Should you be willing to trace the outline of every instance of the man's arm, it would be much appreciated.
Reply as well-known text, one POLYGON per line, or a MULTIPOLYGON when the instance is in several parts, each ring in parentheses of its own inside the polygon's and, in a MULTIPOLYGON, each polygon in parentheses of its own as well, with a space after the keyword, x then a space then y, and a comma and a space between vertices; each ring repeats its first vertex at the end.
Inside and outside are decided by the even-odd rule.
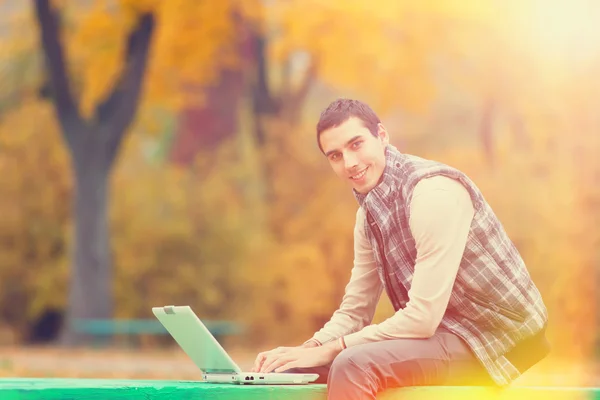
POLYGON ((382 323, 368 326, 359 331, 344 337, 344 341, 347 347, 370 342, 403 338, 426 338, 432 336, 437 328, 446 310, 465 247, 474 212, 473 205, 468 191, 458 182, 444 176, 437 176, 419 181, 413 192, 409 225, 416 242, 417 257, 407 305, 382 323))
POLYGON ((350 280, 345 289, 345 293, 340 307, 322 329, 315 333, 312 338, 305 342, 305 346, 320 345, 350 333, 358 331, 372 322, 376 307, 382 292, 382 287, 371 246, 364 232, 365 213, 360 207, 356 215, 356 221, 354 231, 354 263, 350 280))
POLYGON ((276 368, 282 368, 291 360, 297 360, 302 357, 306 358, 305 363, 318 365, 325 359, 331 361, 342 349, 342 344, 337 339, 347 334, 358 331, 371 322, 382 291, 382 286, 378 274, 371 246, 364 232, 365 214, 360 207, 356 215, 356 221, 354 231, 354 263, 350 280, 345 289, 345 294, 340 307, 322 329, 315 333, 311 339, 296 347, 282 347, 259 353, 255 361, 252 371, 269 372, 276 368), (313 347, 320 347, 317 349, 308 349, 313 347))

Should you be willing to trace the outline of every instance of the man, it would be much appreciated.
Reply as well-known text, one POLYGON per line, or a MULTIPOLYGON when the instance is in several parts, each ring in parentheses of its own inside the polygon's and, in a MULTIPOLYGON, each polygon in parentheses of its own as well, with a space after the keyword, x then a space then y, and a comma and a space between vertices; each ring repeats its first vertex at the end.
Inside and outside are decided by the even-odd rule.
POLYGON ((324 110, 317 125, 317 140, 335 173, 350 185, 359 204, 354 232, 354 266, 340 307, 325 326, 301 346, 275 349, 258 355, 253 370, 263 372, 319 372, 321 382, 327 382, 329 399, 373 399, 386 388, 425 385, 487 384, 506 385, 547 355, 549 348, 545 335, 547 312, 539 292, 530 277, 522 259, 497 218, 474 183, 460 171, 440 163, 401 153, 389 143, 388 132, 368 105, 355 100, 338 99, 324 110), (384 289, 390 299, 396 314, 379 324, 371 324, 377 303, 384 289))

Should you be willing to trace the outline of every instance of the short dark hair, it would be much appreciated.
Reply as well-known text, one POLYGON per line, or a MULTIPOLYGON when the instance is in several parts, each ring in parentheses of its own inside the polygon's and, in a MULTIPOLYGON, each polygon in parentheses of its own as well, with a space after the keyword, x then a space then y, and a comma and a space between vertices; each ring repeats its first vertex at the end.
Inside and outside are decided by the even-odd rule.
POLYGON ((322 132, 331 128, 338 126, 346 121, 351 117, 355 117, 361 120, 366 128, 370 131, 373 136, 378 137, 378 125, 381 121, 375 113, 367 104, 357 100, 343 98, 339 98, 334 101, 321 113, 320 118, 317 124, 317 140, 319 148, 323 153, 323 149, 320 142, 320 136, 322 132))

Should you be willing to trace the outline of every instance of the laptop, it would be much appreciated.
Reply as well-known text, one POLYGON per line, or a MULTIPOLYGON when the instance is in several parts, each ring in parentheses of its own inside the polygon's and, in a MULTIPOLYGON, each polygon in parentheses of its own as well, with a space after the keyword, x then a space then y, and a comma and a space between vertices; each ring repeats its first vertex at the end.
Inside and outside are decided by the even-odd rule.
POLYGON ((307 384, 314 381, 318 378, 318 374, 274 373, 262 373, 244 372, 233 360, 206 327, 189 306, 170 306, 156 307, 152 308, 153 313, 182 349, 202 372, 204 381, 212 383, 255 384, 307 384))

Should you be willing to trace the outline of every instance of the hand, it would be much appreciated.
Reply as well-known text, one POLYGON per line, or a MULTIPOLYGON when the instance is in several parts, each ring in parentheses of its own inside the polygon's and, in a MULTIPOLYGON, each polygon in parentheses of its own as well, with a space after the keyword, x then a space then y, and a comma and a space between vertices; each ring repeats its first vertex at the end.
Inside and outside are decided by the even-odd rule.
POLYGON ((280 356, 292 350, 296 349, 309 348, 319 346, 315 342, 311 340, 306 342, 300 346, 292 347, 279 347, 272 350, 259 353, 251 370, 251 372, 259 372, 261 369, 267 357, 278 355, 280 356))
POLYGON ((294 349, 301 348, 303 347, 301 346, 295 347, 278 347, 272 350, 259 353, 257 356, 253 366, 250 372, 262 372, 261 370, 264 364, 266 359, 271 359, 274 357, 280 356, 289 352, 294 349))
POLYGON ((260 368, 257 372, 265 373, 272 372, 282 372, 292 368, 307 368, 325 365, 333 361, 336 356, 343 350, 337 341, 335 341, 319 347, 307 348, 302 347, 290 348, 277 352, 268 352, 260 368))

